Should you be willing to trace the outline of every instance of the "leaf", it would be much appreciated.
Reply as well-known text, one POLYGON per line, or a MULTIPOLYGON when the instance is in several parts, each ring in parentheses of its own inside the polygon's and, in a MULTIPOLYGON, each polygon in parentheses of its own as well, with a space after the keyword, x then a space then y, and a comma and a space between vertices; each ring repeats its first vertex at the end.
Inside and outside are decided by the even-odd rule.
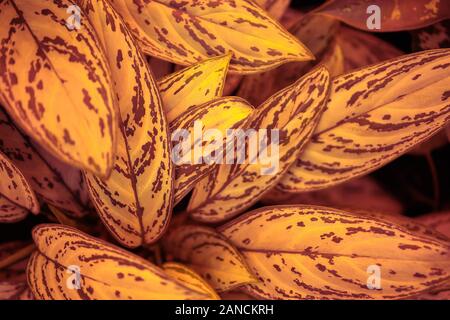
POLYGON ((404 209, 402 203, 390 194, 381 188, 374 179, 368 176, 353 179, 332 187, 321 190, 299 193, 287 193, 275 188, 266 194, 260 201, 265 205, 306 204, 325 206, 347 210, 364 210, 396 214, 401 214, 404 209))
POLYGON ((109 299, 113 300, 122 299, 136 299, 140 300, 155 299, 171 299, 175 300, 184 299, 203 299, 203 294, 192 290, 166 275, 163 271, 149 262, 124 250, 100 240, 94 238, 72 228, 58 225, 41 225, 33 229, 33 238, 39 250, 32 256, 28 265, 28 282, 32 292, 38 300, 62 299, 66 300, 79 299, 87 300, 96 299, 109 299), (75 280, 79 274, 79 283, 75 280), (75 287, 69 285, 75 281, 75 287))
POLYGON ((209 223, 223 221, 243 211, 259 200, 267 190, 276 185, 288 168, 302 151, 317 124, 327 97, 329 88, 329 76, 327 70, 322 67, 306 75, 291 86, 284 89, 270 98, 252 113, 241 127, 244 134, 250 134, 247 143, 243 143, 242 139, 233 139, 226 151, 226 158, 234 157, 233 164, 223 164, 216 167, 212 173, 198 184, 194 190, 187 210, 195 220, 209 223), (259 130, 254 132, 252 140, 250 132, 245 129, 259 130), (274 132, 279 135, 279 139, 274 138, 274 132), (256 141, 260 144, 252 144, 251 140, 256 141))
POLYGON ((380 32, 387 32, 402 31, 421 28, 443 20, 450 17, 450 8, 445 1, 435 0, 414 0, 404 1, 396 0, 392 1, 378 0, 334 0, 327 2, 316 10, 315 13, 322 14, 339 20, 354 27, 365 31, 380 32), (375 14, 369 7, 374 5, 378 6, 380 10, 380 29, 369 29, 369 23, 375 14))
POLYGON ((244 292, 243 292, 239 290, 235 290, 231 291, 228 291, 221 294, 221 299, 224 300, 255 300, 254 298, 244 292))
POLYGON ((333 38, 340 24, 333 19, 329 19, 322 16, 310 15, 305 15, 299 19, 289 28, 289 32, 305 44, 317 58, 315 61, 299 62, 294 62, 283 65, 278 68, 262 74, 252 75, 246 76, 242 82, 238 91, 238 95, 246 99, 256 106, 262 103, 275 93, 292 84, 316 65, 322 63, 324 54, 328 51, 333 50, 333 38))
POLYGON ((250 267, 259 279, 258 283, 248 285, 244 288, 255 297, 273 299, 396 299, 409 297, 423 292, 448 280, 450 276, 450 243, 417 233, 412 232, 397 224, 377 218, 354 214, 329 208, 304 205, 306 206, 285 206, 261 208, 246 214, 219 228, 220 232, 232 242, 244 256, 250 267), (368 273, 368 267, 380 266, 381 278, 381 289, 369 289, 367 285, 373 272, 368 273))
POLYGON ((172 262, 164 263, 162 267, 166 273, 166 274, 182 283, 186 286, 198 292, 201 292, 208 296, 210 300, 220 300, 220 298, 211 286, 199 275, 191 269, 181 264, 172 262))
POLYGON ((35 248, 34 244, 29 244, 28 242, 20 241, 11 241, 0 244, 0 282, 6 281, 13 282, 22 281, 26 279, 25 272, 26 267, 28 259, 32 252, 34 252, 35 248))
POLYGON ((15 282, 7 281, 0 281, 0 300, 35 300, 30 290, 26 281, 20 281, 15 282))
POLYGON ((155 242, 162 234, 166 228, 171 214, 173 198, 173 167, 170 159, 168 127, 164 115, 158 89, 146 62, 121 18, 106 1, 88 0, 80 2, 97 33, 101 35, 100 40, 107 56, 120 112, 120 119, 116 159, 112 173, 108 179, 103 179, 90 173, 86 173, 90 193, 93 201, 102 220, 114 237, 123 245, 130 247, 136 247, 142 244, 155 242))
POLYGON ((47 0, 30 2, 25 0, 7 0, 0 3, 0 39, 1 43, 0 68, 0 100, 14 120, 27 134, 53 154, 68 163, 88 170, 102 176, 107 176, 113 164, 115 137, 116 112, 110 85, 109 71, 97 39, 87 19, 83 19, 80 29, 69 30, 64 21, 69 17, 67 10, 73 3, 67 0, 56 1, 47 0))
POLYGON ((0 205, 2 209, 0 212, 0 222, 6 221, 11 222, 19 220, 25 217, 24 210, 30 211, 36 214, 39 213, 39 204, 33 191, 28 182, 20 171, 4 154, 0 152, 0 182, 1 180, 0 189, 0 205))
POLYGON ((412 32, 413 42, 413 47, 421 50, 425 50, 441 48, 446 48, 450 47, 450 20, 445 20, 430 26, 423 29, 412 32))
POLYGON ((65 164, 55 158, 34 142, 18 128, 4 110, 0 108, 0 150, 6 154, 9 158, 21 171, 34 191, 47 202, 63 210, 72 217, 80 217, 85 215, 89 210, 89 199, 83 175, 80 170, 65 164))
POLYGON ((450 239, 450 211, 445 211, 447 212, 439 212, 428 214, 426 214, 417 218, 416 220, 421 223, 432 228, 441 233, 450 239))
POLYGON ((439 131, 450 118, 449 87, 450 50, 432 50, 404 56, 346 74, 336 78, 332 82, 329 100, 318 126, 310 142, 301 156, 289 170, 279 185, 280 190, 292 192, 303 192, 325 188, 371 172, 399 156, 439 131))
POLYGON ((341 27, 336 35, 336 40, 338 44, 342 49, 344 55, 345 67, 345 71, 347 72, 373 64, 377 63, 403 55, 401 51, 390 44, 370 34, 356 30, 344 27, 341 27))
POLYGON ((280 20, 283 15, 289 6, 290 6, 291 0, 255 0, 254 2, 257 4, 269 13, 271 17, 275 19, 280 20))
POLYGON ((140 1, 111 0, 112 4, 123 17, 129 28, 134 34, 143 50, 150 55, 182 65, 189 65, 209 57, 226 54, 231 51, 233 55, 230 67, 232 71, 240 73, 255 73, 270 69, 288 61, 302 61, 314 59, 306 47, 289 34, 282 26, 268 16, 266 12, 253 2, 242 0, 224 0, 213 2, 207 0, 176 2, 170 0, 148 1, 140 1))
POLYGON ((189 67, 169 75, 158 81, 158 85, 162 100, 165 114, 169 123, 170 123, 191 107, 205 103, 222 96, 224 81, 227 73, 228 67, 231 58, 230 54, 221 56, 205 60, 189 67))
POLYGON ((176 143, 172 151, 175 154, 180 148, 180 162, 176 163, 175 172, 175 192, 174 201, 176 205, 198 182, 212 171, 217 165, 213 162, 206 160, 210 154, 220 154, 222 150, 226 148, 226 136, 227 130, 238 129, 247 117, 252 113, 253 109, 246 101, 238 97, 226 97, 213 100, 205 104, 191 107, 172 122, 170 128, 173 136, 179 130, 188 130, 189 134, 189 141, 184 142, 184 140, 176 143), (220 132, 221 136, 216 136, 208 133, 208 130, 215 130, 210 132, 220 132), (200 134, 203 139, 195 140, 198 129, 201 130, 200 134), (185 154, 182 152, 185 148, 188 152, 185 154))
POLYGON ((184 225, 173 229, 163 241, 165 252, 175 259, 182 262, 202 276, 216 290, 220 292, 226 291, 255 281, 254 277, 249 271, 240 253, 221 235, 214 230, 203 226, 184 225))

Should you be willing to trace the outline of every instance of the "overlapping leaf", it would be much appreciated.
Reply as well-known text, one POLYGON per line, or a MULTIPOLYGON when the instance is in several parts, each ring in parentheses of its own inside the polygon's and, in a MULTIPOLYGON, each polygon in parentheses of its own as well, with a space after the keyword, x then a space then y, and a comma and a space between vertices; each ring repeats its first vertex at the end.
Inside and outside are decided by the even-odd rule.
POLYGON ((290 6, 291 0, 256 0, 254 1, 270 14, 270 16, 278 20, 281 18, 289 6, 290 6))
POLYGON ((336 36, 336 40, 338 44, 342 49, 344 56, 345 66, 345 70, 347 73, 356 69, 394 58, 402 55, 403 53, 388 43, 370 34, 348 28, 342 26, 336 36))
POLYGON ((318 63, 323 63, 324 55, 328 52, 335 52, 333 38, 339 27, 339 23, 333 19, 326 18, 314 15, 306 15, 297 20, 289 29, 292 34, 306 45, 317 58, 316 61, 289 63, 278 68, 262 74, 246 76, 239 88, 238 95, 246 99, 255 105, 261 104, 272 95, 278 91, 294 83, 300 77, 310 70, 318 63))
POLYGON ((203 104, 221 96, 223 91, 224 83, 231 57, 230 55, 223 55, 218 57, 213 58, 202 61, 182 70, 171 74, 158 81, 159 90, 162 98, 164 111, 168 121, 170 123, 179 116, 191 107, 203 104))
POLYGON ((14 222, 23 219, 26 215, 28 210, 34 213, 39 213, 39 204, 35 195, 29 183, 20 171, 4 154, 0 152, 0 222, 14 222))
POLYGON ((15 282, 7 281, 0 281, 0 300, 35 300, 30 290, 26 281, 20 281, 15 282))
POLYGON ((107 176, 112 168, 116 131, 116 113, 112 95, 108 68, 105 62, 103 53, 94 32, 87 19, 83 19, 80 28, 69 29, 65 22, 68 17, 68 7, 73 6, 73 2, 66 0, 57 1, 53 0, 34 1, 18 0, 5 0, 0 2, 0 99, 10 114, 25 132, 58 157, 69 163, 86 169, 102 176, 107 176))
POLYGON ((450 82, 450 49, 428 51, 407 55, 337 77, 332 81, 330 97, 320 122, 310 142, 301 156, 289 170, 279 185, 283 191, 301 192, 325 188, 372 171, 394 159, 442 129, 450 118, 449 86, 450 82))
POLYGON ((177 130, 188 130, 189 134, 188 141, 175 141, 175 145, 173 151, 174 154, 179 152, 180 159, 175 168, 175 189, 174 202, 178 203, 195 185, 199 181, 214 169, 216 165, 214 160, 207 160, 210 155, 220 155, 227 146, 226 136, 228 130, 237 129, 252 112, 253 108, 244 100, 238 97, 223 97, 201 105, 192 107, 171 122, 170 127, 172 135, 176 135, 177 130), (188 151, 183 154, 183 150, 188 151), (196 135, 200 136, 198 140, 196 135))
POLYGON ((188 209, 194 219, 205 222, 214 222, 223 221, 243 211, 261 198, 264 192, 277 183, 302 150, 309 139, 322 113, 329 88, 329 74, 325 68, 319 68, 306 75, 295 83, 271 97, 252 113, 242 126, 244 134, 250 135, 246 142, 233 141, 230 148, 225 151, 228 159, 234 156, 232 164, 224 164, 215 168, 210 175, 201 181, 195 188, 189 204, 188 209), (279 141, 273 138, 274 131, 279 135, 279 141), (245 132, 245 129, 260 130, 252 132, 245 132), (251 140, 259 142, 252 145, 251 140))
POLYGON ((274 188, 263 197, 261 201, 264 205, 307 204, 325 206, 348 210, 363 210, 380 212, 394 214, 401 214, 404 209, 402 203, 389 193, 381 188, 373 178, 368 176, 353 179, 341 184, 325 189, 307 192, 297 193, 287 193, 274 188))
POLYGON ((79 217, 85 215, 88 211, 89 198, 85 181, 82 173, 80 170, 65 164, 56 159, 34 142, 18 128, 4 110, 0 108, 0 150, 6 154, 11 160, 21 171, 35 192, 47 202, 57 207, 62 209, 68 214, 74 217, 79 217))
POLYGON ((432 228, 446 236, 450 239, 450 212, 448 211, 446 212, 440 212, 428 214, 422 216, 416 219, 420 222, 432 228))
POLYGON ((450 7, 446 1, 434 0, 412 0, 406 1, 396 0, 392 1, 380 0, 330 0, 314 12, 338 19, 354 27, 367 31, 389 32, 400 31, 422 28, 445 19, 450 18, 450 7), (376 16, 377 12, 370 7, 377 6, 379 9, 380 25, 380 29, 368 29, 369 21, 376 18, 371 18, 372 14, 376 16))
POLYGON ((446 48, 450 47, 450 20, 446 20, 423 29, 412 32, 413 40, 413 47, 417 49, 424 50, 434 49, 441 48, 446 48))
POLYGON ((201 292, 208 296, 212 300, 219 300, 220 298, 214 290, 204 279, 194 271, 186 266, 181 264, 172 262, 164 263, 162 267, 164 269, 165 273, 182 283, 186 286, 196 291, 201 292))
POLYGON ((267 13, 257 5, 252 2, 243 0, 222 0, 214 2, 207 0, 177 2, 169 0, 149 1, 140 1, 112 0, 111 3, 124 18, 127 24, 139 41, 142 48, 148 54, 183 65, 191 64, 209 57, 225 54, 231 51, 233 54, 230 69, 240 73, 254 73, 273 68, 287 61, 300 61, 311 60, 312 56, 306 47, 293 37, 280 25, 269 17, 267 13))
POLYGON ((32 256, 28 265, 28 282, 32 292, 37 299, 128 299, 199 299, 206 298, 204 294, 193 290, 172 279, 160 269, 149 262, 124 250, 89 236, 72 228, 55 225, 40 225, 33 230, 33 237, 39 251, 32 256))
POLYGON ((169 148, 168 130, 156 84, 143 56, 121 18, 106 1, 94 0, 85 0, 80 2, 98 35, 107 55, 120 111, 120 120, 116 158, 112 173, 108 179, 103 179, 90 173, 86 174, 89 188, 93 201, 103 221, 114 236, 124 245, 134 247, 155 241, 161 236, 167 225, 171 215, 173 186, 172 178, 173 170, 169 148))
POLYGON ((240 253, 221 235, 213 229, 200 226, 185 225, 173 229, 164 241, 164 247, 166 252, 173 258, 183 262, 198 273, 211 284, 214 289, 221 292, 256 281, 254 277, 249 271, 240 253))
POLYGON ((258 278, 260 282, 247 285, 246 290, 256 297, 274 299, 394 299, 403 298, 418 294, 448 281, 450 277, 450 243, 410 231, 398 224, 372 217, 345 212, 330 208, 309 206, 281 206, 262 208, 246 214, 221 227, 219 231, 237 246, 252 270, 258 278), (382 277, 380 289, 369 289, 367 283, 371 283, 369 269, 379 266, 382 277))

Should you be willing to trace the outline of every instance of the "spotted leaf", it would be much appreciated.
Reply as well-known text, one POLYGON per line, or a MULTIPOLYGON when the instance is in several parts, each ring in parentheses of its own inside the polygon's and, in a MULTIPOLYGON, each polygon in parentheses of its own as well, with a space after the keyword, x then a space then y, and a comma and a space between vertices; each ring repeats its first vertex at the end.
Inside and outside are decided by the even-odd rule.
POLYGON ((242 130, 235 135, 238 138, 227 138, 231 143, 227 146, 224 164, 216 167, 209 176, 202 180, 195 188, 189 204, 188 209, 194 219, 205 222, 216 222, 223 221, 243 211, 259 200, 268 189, 277 183, 305 146, 318 122, 329 91, 329 75, 327 70, 322 67, 309 73, 290 86, 279 92, 270 98, 254 111, 241 126, 242 130))
POLYGON ((137 46, 121 18, 106 1, 94 0, 87 0, 80 3, 100 37, 100 41, 106 52, 120 111, 120 122, 118 130, 118 143, 115 163, 109 179, 103 179, 90 173, 86 173, 90 194, 101 218, 112 234, 122 244, 129 247, 136 247, 144 243, 152 243, 161 236, 169 221, 172 207, 173 184, 172 179, 173 169, 169 150, 168 129, 156 83, 153 78, 145 58, 137 46))
POLYGON ((81 299, 85 300, 120 299, 162 299, 203 299, 205 294, 192 290, 171 278, 162 270, 149 262, 122 249, 87 235, 75 229, 58 225, 40 225, 33 230, 33 237, 38 250, 30 259, 28 266, 28 282, 34 296, 39 300, 81 299))
POLYGON ((33 190, 28 182, 20 171, 4 154, 0 152, 0 222, 14 222, 23 219, 29 210, 34 213, 39 213, 39 204, 33 190))
POLYGON ((388 32, 401 31, 421 28, 427 26, 445 19, 450 18, 450 7, 446 1, 440 0, 411 0, 407 1, 395 0, 391 1, 379 0, 331 0, 320 7, 314 12, 338 19, 351 26, 365 31, 380 32, 388 32))
POLYGON ((214 99, 222 96, 224 82, 227 72, 231 56, 225 55, 205 60, 194 65, 169 75, 158 81, 159 89, 163 103, 164 111, 169 122, 171 122, 191 107, 206 103, 214 99))
POLYGON ((164 248, 171 258, 182 262, 202 276, 217 291, 221 292, 256 281, 249 271, 240 253, 221 235, 214 230, 206 227, 189 225, 184 225, 173 229, 164 240, 164 248))
POLYGON ((367 174, 399 156, 418 144, 424 141, 443 128, 450 118, 450 93, 449 89, 450 79, 450 49, 424 51, 404 56, 346 74, 336 78, 332 81, 330 97, 325 111, 313 136, 305 151, 284 177, 279 186, 283 191, 301 192, 325 188, 361 175, 367 174))
POLYGON ((193 2, 165 0, 153 1, 141 1, 111 0, 112 4, 124 18, 127 24, 139 41, 142 48, 148 54, 183 65, 188 65, 212 56, 222 55, 229 52, 233 53, 230 69, 240 73, 254 73, 273 68, 287 61, 298 61, 311 60, 313 57, 306 47, 293 37, 279 24, 270 18, 266 12, 253 2, 242 0, 222 0, 218 1, 202 0, 193 2))
POLYGON ((199 275, 193 270, 184 265, 177 263, 172 262, 168 262, 161 265, 166 274, 177 280, 195 291, 201 292, 208 296, 209 300, 219 300, 220 298, 211 286, 199 275))
POLYGON ((396 299, 409 297, 423 292, 448 281, 450 274, 450 243, 419 233, 415 233, 393 222, 369 216, 354 214, 330 208, 307 206, 296 206, 265 207, 245 214, 223 226, 218 230, 233 243, 244 256, 251 269, 259 279, 258 283, 250 284, 245 287, 248 292, 257 298, 276 299, 396 299), (381 276, 381 285, 376 279, 378 272, 381 276))
POLYGON ((40 1, 12 0, 1 0, 0 5, 0 99, 17 124, 30 136, 54 155, 69 163, 96 173, 102 176, 107 176, 112 168, 116 131, 116 114, 108 68, 98 40, 88 20, 81 18, 81 26, 66 26, 66 20, 70 15, 70 9, 74 2, 67 0, 46 0, 40 1))
POLYGON ((171 123, 170 127, 172 134, 172 139, 177 138, 180 134, 181 141, 174 140, 173 155, 177 155, 175 174, 175 203, 178 203, 195 185, 199 181, 211 172, 216 166, 214 161, 214 157, 209 158, 211 154, 216 155, 220 155, 227 146, 226 136, 227 130, 238 129, 247 117, 252 113, 253 109, 246 101, 238 97, 225 97, 216 99, 204 104, 192 107, 182 114, 171 123), (186 138, 181 136, 182 133, 189 134, 186 138), (196 140, 198 136, 200 139, 196 140))
POLYGON ((64 212, 73 217, 80 217, 85 215, 89 210, 89 198, 85 181, 82 173, 79 169, 69 166, 55 158, 38 145, 28 136, 21 131, 3 109, 0 108, 0 150, 6 154, 11 160, 21 171, 37 195, 41 197, 47 202, 55 206, 64 210, 64 212))
POLYGON ((428 214, 426 214, 417 218, 417 221, 432 228, 446 236, 450 239, 450 212, 448 211, 446 212, 439 212, 428 214))

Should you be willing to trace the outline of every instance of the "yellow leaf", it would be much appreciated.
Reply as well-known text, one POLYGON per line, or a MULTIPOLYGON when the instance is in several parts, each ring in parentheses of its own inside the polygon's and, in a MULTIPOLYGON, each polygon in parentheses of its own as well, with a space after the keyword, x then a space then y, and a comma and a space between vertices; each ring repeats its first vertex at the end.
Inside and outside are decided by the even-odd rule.
POLYGON ((28 182, 20 171, 4 154, 0 152, 0 222, 14 222, 23 219, 26 215, 28 210, 36 214, 39 212, 39 204, 35 195, 28 182))
POLYGON ((62 209, 69 215, 73 217, 80 217, 86 215, 89 210, 89 197, 85 181, 81 170, 68 165, 55 158, 34 142, 18 128, 4 110, 0 106, 0 140, 0 150, 6 154, 11 160, 21 171, 35 192, 48 203, 62 209))
POLYGON ((178 280, 179 282, 192 289, 196 291, 201 292, 208 296, 210 300, 220 300, 220 298, 211 286, 199 275, 191 269, 181 264, 172 262, 169 262, 162 265, 162 267, 167 274, 174 279, 178 280))
POLYGON ((291 35, 279 24, 268 16, 266 12, 253 2, 242 0, 225 0, 213 2, 202 0, 191 2, 186 1, 177 3, 170 0, 150 1, 140 1, 112 0, 112 4, 123 17, 129 27, 139 41, 142 48, 148 54, 183 65, 188 65, 212 56, 222 55, 231 51, 233 55, 230 67, 232 71, 243 73, 255 73, 270 69, 288 61, 302 61, 314 59, 312 55, 307 48, 291 35))
POLYGON ((28 282, 32 292, 37 299, 42 300, 103 299, 146 299, 171 299, 175 300, 184 299, 203 299, 205 295, 191 289, 172 279, 160 269, 149 262, 122 249, 87 235, 73 228, 57 225, 40 225, 33 230, 33 238, 39 250, 30 259, 28 266, 28 282))
POLYGON ((210 162, 204 159, 211 154, 220 154, 222 149, 226 149, 226 131, 232 129, 237 129, 252 112, 253 108, 244 100, 238 97, 223 97, 211 101, 201 105, 191 107, 172 122, 170 126, 172 134, 176 134, 177 130, 188 130, 190 140, 184 145, 184 141, 176 142, 172 151, 175 153, 180 149, 180 163, 177 163, 175 169, 175 197, 174 202, 178 203, 195 185, 199 181, 207 175, 217 166, 214 162, 210 162), (202 132, 199 133, 205 138, 200 140, 195 140, 195 135, 199 128, 202 132), (213 130, 220 133, 221 137, 208 134, 208 130, 213 130), (183 154, 183 148, 187 148, 187 153, 183 154))
POLYGON ((424 141, 443 128, 450 118, 449 90, 450 80, 450 49, 424 51, 404 56, 346 74, 336 78, 332 81, 330 97, 325 111, 313 136, 305 151, 284 177, 279 186, 282 190, 292 192, 301 192, 325 188, 361 175, 367 174, 399 156, 418 144, 424 141))
POLYGON ((220 292, 226 291, 255 281, 254 277, 249 271, 240 253, 221 235, 213 229, 200 226, 184 225, 173 229, 163 241, 165 252, 175 259, 181 261, 194 270, 210 283, 214 289, 220 292))
POLYGON ((329 90, 329 78, 328 71, 324 68, 319 68, 306 75, 295 83, 274 95, 265 102, 252 113, 241 127, 244 129, 241 137, 244 138, 244 134, 249 136, 247 143, 234 139, 231 143, 231 147, 226 150, 226 158, 234 157, 233 163, 228 162, 216 167, 212 173, 198 184, 194 190, 189 204, 188 209, 194 219, 204 222, 216 222, 223 221, 243 211, 259 200, 268 189, 277 184, 291 164, 293 163, 308 141, 316 126, 322 113, 329 90), (278 134, 279 138, 273 138, 278 134))
POLYGON ((16 0, 7 0, 0 3, 0 37, 2 54, 1 61, 2 71, 0 77, 0 99, 17 124, 30 136, 54 155, 68 163, 86 169, 102 176, 107 176, 112 168, 116 131, 116 111, 110 85, 109 71, 104 59, 104 55, 88 19, 81 18, 82 23, 80 28, 69 29, 65 22, 70 16, 70 10, 73 6, 73 1, 63 0, 57 2, 49 0, 38 1, 16 0))
POLYGON ((273 299, 396 299, 414 296, 449 280, 450 274, 450 243, 419 233, 415 233, 393 222, 363 215, 354 214, 329 208, 301 205, 293 206, 265 207, 246 214, 221 227, 219 231, 229 239, 244 256, 252 271, 258 275, 259 282, 245 287, 254 297, 273 299), (373 286, 369 289, 368 283, 373 286))
POLYGON ((170 123, 179 116, 191 107, 205 103, 222 96, 224 81, 226 76, 231 55, 225 55, 205 60, 189 67, 169 75, 158 81, 159 89, 163 103, 164 111, 168 121, 170 123))
POLYGON ((94 27, 106 52, 120 112, 120 119, 116 159, 112 173, 108 179, 103 179, 90 173, 86 173, 90 194, 100 216, 114 237, 122 244, 129 247, 136 247, 144 243, 152 243, 160 237, 166 228, 171 215, 173 196, 173 169, 169 151, 168 130, 156 84, 149 69, 144 56, 140 51, 119 15, 114 10, 107 1, 93 0, 85 0, 80 3, 94 27))

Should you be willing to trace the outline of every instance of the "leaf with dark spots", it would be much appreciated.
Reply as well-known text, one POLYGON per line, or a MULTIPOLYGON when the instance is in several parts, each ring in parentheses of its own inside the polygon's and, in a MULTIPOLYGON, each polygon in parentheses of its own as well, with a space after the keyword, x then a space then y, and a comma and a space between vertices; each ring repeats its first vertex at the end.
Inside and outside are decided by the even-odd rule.
POLYGON ((91 173, 85 172, 91 197, 102 220, 114 237, 122 244, 129 247, 136 247, 145 243, 155 242, 162 234, 166 228, 170 218, 173 200, 173 167, 170 159, 169 132, 157 86, 144 56, 140 51, 122 19, 106 1, 86 0, 80 2, 95 30, 101 36, 99 39, 105 51, 112 78, 120 112, 116 156, 113 171, 108 179, 104 179, 91 173), (117 64, 117 56, 120 51, 127 52, 127 57, 117 64))
POLYGON ((141 300, 156 299, 164 300, 169 299, 206 299, 206 294, 191 289, 169 276, 161 269, 149 262, 122 249, 85 234, 75 229, 58 225, 40 225, 33 230, 33 238, 38 249, 29 260, 28 267, 28 282, 35 298, 39 300, 106 300, 126 300, 137 299, 141 300))
POLYGON ((64 22, 68 17, 67 9, 74 2, 66 0, 57 1, 47 0, 40 1, 10 0, 0 2, 0 99, 8 112, 23 131, 56 157, 71 165, 88 170, 104 177, 110 173, 113 164, 114 150, 116 139, 116 108, 113 96, 109 72, 100 43, 88 19, 83 19, 82 27, 71 31, 67 28, 64 22), (104 129, 97 124, 104 123, 104 129))
POLYGON ((337 77, 332 81, 330 96, 318 126, 304 152, 289 170, 278 186, 282 190, 290 192, 302 192, 322 189, 371 172, 396 158, 415 146, 428 139, 444 127, 450 119, 450 104, 441 97, 448 90, 450 81, 450 49, 436 49, 402 56, 337 77))
POLYGON ((220 227, 219 231, 233 243, 244 256, 246 261, 259 281, 245 286, 245 291, 255 297, 265 299, 401 299, 417 295, 448 282, 450 278, 450 242, 420 231, 415 231, 405 225, 406 218, 402 222, 380 218, 380 216, 352 213, 330 208, 305 205, 264 207, 245 214, 220 227), (373 290, 368 287, 371 274, 368 270, 375 267, 380 267, 382 279, 380 288, 373 290))
POLYGON ((229 0, 213 2, 208 0, 176 2, 171 0, 149 1, 139 1, 111 0, 112 4, 123 17, 129 28, 134 34, 143 50, 147 53, 159 58, 183 65, 188 65, 207 58, 232 52, 233 56, 230 67, 232 71, 240 73, 254 73, 270 69, 289 61, 304 61, 313 59, 312 55, 307 48, 275 21, 261 8, 252 2, 243 0, 229 0), (257 46, 258 51, 250 49, 257 46), (161 24, 164 20, 165 25, 161 24))
POLYGON ((315 13, 322 14, 339 20, 354 27, 365 31, 380 32, 388 32, 418 29, 446 19, 450 18, 450 7, 446 1, 434 0, 410 0, 406 1, 396 0, 389 1, 381 0, 335 0, 327 2, 316 10, 315 13), (380 22, 379 29, 371 27, 376 21, 380 22), (380 10, 370 9, 374 6, 377 6, 380 10))
POLYGON ((321 67, 304 76, 292 85, 277 93, 252 112, 241 127, 244 135, 255 133, 259 140, 266 142, 251 146, 250 141, 257 139, 246 138, 247 142, 232 139, 229 146, 224 152, 227 159, 233 159, 232 164, 224 163, 216 167, 212 173, 197 184, 189 203, 188 210, 193 218, 199 221, 210 223, 224 221, 244 211, 261 198, 267 190, 276 185, 301 152, 308 141, 322 113, 329 90, 329 74, 325 67, 321 67))

